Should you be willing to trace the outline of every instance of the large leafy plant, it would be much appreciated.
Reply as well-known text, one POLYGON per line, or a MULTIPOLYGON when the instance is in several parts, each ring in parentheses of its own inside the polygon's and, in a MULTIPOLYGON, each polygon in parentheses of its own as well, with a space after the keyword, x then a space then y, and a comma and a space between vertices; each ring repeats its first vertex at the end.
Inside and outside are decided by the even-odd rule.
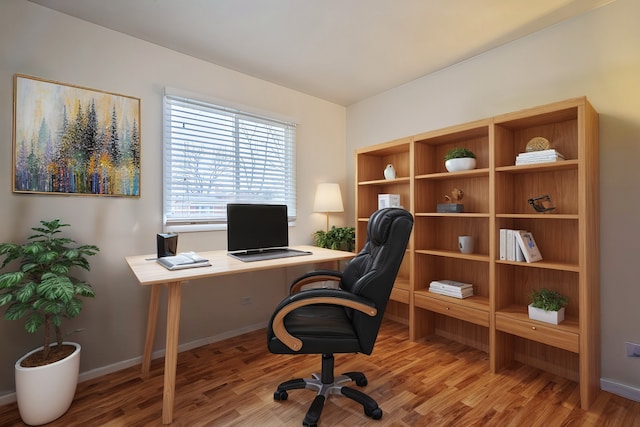
POLYGON ((90 271, 88 257, 94 255, 99 251, 98 247, 91 245, 70 246, 76 241, 69 238, 60 236, 61 228, 69 226, 56 219, 52 221, 41 221, 42 227, 31 228, 36 232, 24 244, 6 243, 0 244, 0 255, 5 257, 0 267, 1 271, 14 261, 19 262, 19 270, 0 273, 0 307, 7 306, 4 319, 17 320, 26 317, 25 328, 29 333, 34 333, 44 326, 43 360, 48 360, 51 352, 53 329, 57 346, 62 346, 63 336, 61 330, 62 320, 75 317, 81 312, 83 303, 80 297, 94 297, 95 293, 90 284, 69 275, 72 269, 77 268, 90 271))

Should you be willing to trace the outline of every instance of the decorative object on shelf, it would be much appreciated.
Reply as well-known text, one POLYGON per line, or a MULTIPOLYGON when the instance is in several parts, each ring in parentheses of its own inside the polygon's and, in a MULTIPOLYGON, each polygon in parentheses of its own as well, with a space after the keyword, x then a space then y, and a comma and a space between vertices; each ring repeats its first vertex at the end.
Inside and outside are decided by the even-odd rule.
POLYGON ((474 295, 473 290, 473 285, 452 280, 438 280, 430 282, 429 291, 430 292, 457 298, 462 299, 470 297, 474 295))
POLYGON ((541 213, 546 213, 554 210, 556 208, 552 204, 551 198, 548 194, 528 199, 528 202, 536 212, 541 213))
POLYGON ((79 372, 80 345, 63 341, 61 326, 62 319, 75 318, 82 311, 82 297, 94 297, 95 293, 89 283, 68 275, 74 267, 89 271, 90 265, 87 258, 96 254, 100 250, 94 245, 69 246, 76 241, 58 235, 63 227, 70 226, 57 219, 52 221, 41 221, 42 226, 31 228, 34 232, 25 244, 5 243, 0 244, 0 254, 5 256, 0 268, 4 268, 15 261, 20 264, 19 270, 0 273, 0 306, 8 305, 4 318, 8 320, 18 320, 26 316, 25 328, 27 332, 34 333, 44 325, 44 345, 21 359, 15 365, 16 394, 20 415, 26 424, 39 425, 48 423, 62 416, 70 406, 74 396, 79 372), (50 336, 55 330, 55 337, 50 336))
POLYGON ((140 197, 140 128, 140 99, 128 96, 21 75, 15 75, 14 101, 15 111, 14 120, 13 191, 17 193, 77 195, 77 194, 140 197))
POLYGON ((536 151, 530 152, 520 153, 516 156, 515 163, 517 165, 532 164, 552 162, 562 161, 565 160, 565 157, 555 149, 547 149, 549 150, 536 151))
POLYGON ((543 288, 533 290, 530 296, 532 301, 528 308, 529 318, 540 321, 554 324, 558 324, 564 320, 565 314, 565 307, 568 303, 568 298, 556 291, 543 288))
POLYGON ((326 231, 329 231, 329 212, 342 212, 344 211, 340 187, 338 183, 320 183, 317 187, 314 200, 314 211, 324 213, 326 214, 326 231))
POLYGON ((473 253, 474 249, 474 241, 472 236, 464 235, 466 236, 459 236, 458 239, 458 246, 461 253, 465 254, 469 254, 473 253))
POLYGON ((470 150, 466 148, 453 148, 445 154, 445 165, 446 169, 450 172, 454 172, 475 169, 476 165, 476 158, 474 153, 470 150))
POLYGON ((542 137, 538 136, 540 137, 535 137, 530 139, 526 146, 526 152, 533 152, 547 150, 551 148, 550 141, 546 138, 542 137))
POLYGON ((355 227, 338 227, 332 226, 332 228, 326 232, 321 230, 316 231, 313 236, 314 244, 316 246, 330 249, 348 251, 353 252, 355 245, 355 227))
POLYGON ((460 202, 464 196, 464 192, 460 189, 456 187, 451 191, 451 195, 444 195, 444 199, 448 202, 446 203, 441 203, 437 204, 437 213, 464 213, 464 205, 460 202))
POLYGON ((389 207, 401 207, 400 202, 400 194, 378 194, 378 209, 381 209, 389 207))
POLYGON ((390 180, 392 180, 396 178, 396 172, 392 164, 388 164, 384 170, 384 175, 385 179, 390 180))

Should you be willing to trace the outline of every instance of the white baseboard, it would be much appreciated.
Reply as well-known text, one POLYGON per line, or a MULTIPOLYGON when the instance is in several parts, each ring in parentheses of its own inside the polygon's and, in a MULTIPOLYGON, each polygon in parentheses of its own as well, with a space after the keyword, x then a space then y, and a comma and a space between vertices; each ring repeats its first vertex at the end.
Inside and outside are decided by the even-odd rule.
POLYGON ((607 379, 600 379, 600 385, 602 390, 612 393, 631 400, 638 402, 640 402, 640 389, 632 386, 620 383, 613 380, 607 379))
MULTIPOLYGON (((182 352, 237 336, 257 330, 267 328, 267 321, 256 324, 250 325, 213 336, 183 344, 178 347, 178 351, 182 352)), ((79 383, 105 375, 125 369, 142 363, 142 356, 141 356, 115 363, 110 365, 94 369, 80 374, 78 379, 79 383)), ((8 393, 0 396, 0 406, 12 403, 16 401, 16 395, 14 391, 8 391, 8 393)), ((152 360, 159 358, 164 356, 166 350, 162 349, 152 353, 152 360)))

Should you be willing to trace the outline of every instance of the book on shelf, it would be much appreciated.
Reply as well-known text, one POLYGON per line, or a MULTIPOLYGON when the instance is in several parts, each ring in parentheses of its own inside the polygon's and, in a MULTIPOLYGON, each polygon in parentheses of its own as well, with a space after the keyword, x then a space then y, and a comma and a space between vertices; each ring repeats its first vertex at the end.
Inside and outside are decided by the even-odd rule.
POLYGON ((465 298, 473 296, 473 285, 471 284, 450 280, 437 280, 431 282, 429 288, 429 292, 435 293, 448 296, 459 298, 465 298))
POLYGON ((158 258, 157 262, 169 270, 175 270, 200 267, 211 266, 209 260, 200 256, 194 252, 183 252, 176 255, 158 258))
POLYGON ((519 153, 516 157, 515 165, 527 164, 531 164, 549 162, 561 161, 565 159, 563 155, 554 149, 549 149, 547 150, 519 153))
POLYGON ((500 229, 499 244, 499 260, 516 261, 524 262, 526 259, 524 254, 517 240, 517 234, 523 230, 500 229))
POLYGON ((530 263, 539 261, 543 259, 539 249, 534 240, 532 233, 527 231, 520 230, 516 233, 516 237, 519 246, 523 253, 526 262, 530 263))

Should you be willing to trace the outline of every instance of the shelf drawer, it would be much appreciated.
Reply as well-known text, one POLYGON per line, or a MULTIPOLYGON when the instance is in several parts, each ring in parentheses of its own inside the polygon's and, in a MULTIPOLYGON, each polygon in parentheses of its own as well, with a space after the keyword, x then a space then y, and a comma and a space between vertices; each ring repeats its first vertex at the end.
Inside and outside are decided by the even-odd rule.
POLYGON ((392 290, 390 298, 391 300, 399 302, 406 304, 409 304, 409 291, 405 289, 402 289, 397 287, 393 287, 392 290))
POLYGON ((414 302, 417 307, 448 316, 457 318, 461 320, 466 321, 482 326, 489 327, 489 316, 488 312, 464 306, 453 301, 452 302, 437 300, 424 295, 416 294, 414 302))
POLYGON ((513 318, 509 316, 503 316, 496 314, 496 329, 511 334, 524 338, 576 353, 579 353, 579 336, 578 334, 558 329, 552 326, 546 326, 538 322, 529 322, 513 318))

